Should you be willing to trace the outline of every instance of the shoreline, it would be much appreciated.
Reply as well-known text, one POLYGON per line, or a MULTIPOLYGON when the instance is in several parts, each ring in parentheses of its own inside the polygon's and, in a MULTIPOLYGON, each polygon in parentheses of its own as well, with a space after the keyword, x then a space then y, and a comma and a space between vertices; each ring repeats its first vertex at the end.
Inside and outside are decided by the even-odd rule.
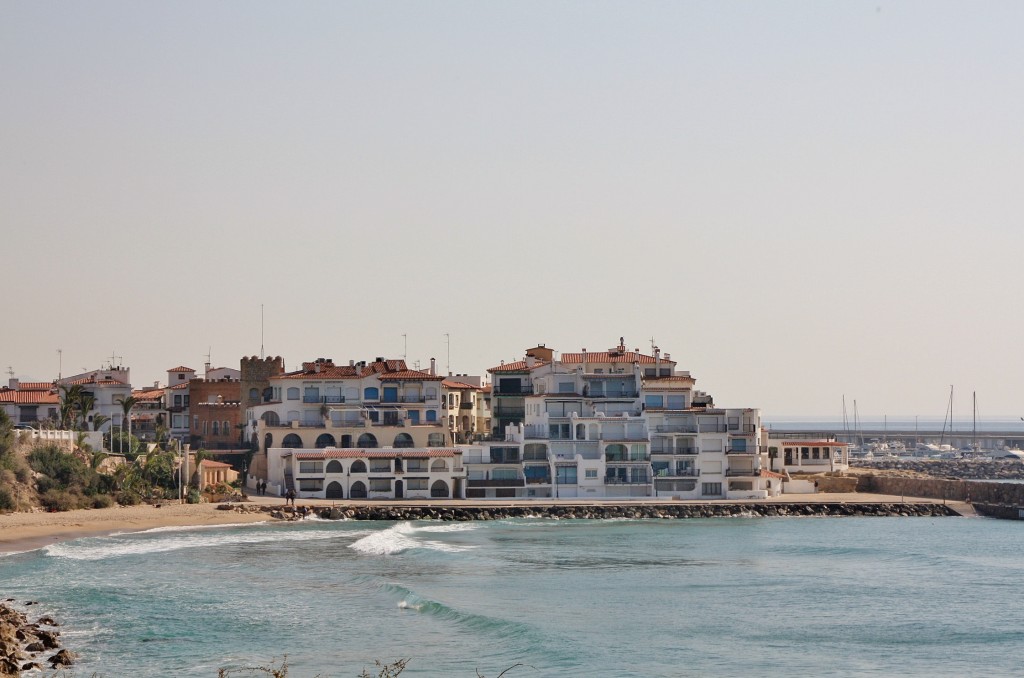
POLYGON ((25 512, 0 515, 0 554, 10 554, 35 550, 57 543, 75 539, 107 535, 117 532, 138 532, 161 527, 197 527, 256 522, 266 522, 272 518, 262 513, 250 514, 218 510, 218 504, 181 504, 143 505, 97 509, 81 509, 65 512, 25 512))
MULTIPOLYGON (((138 532, 161 527, 199 527, 274 521, 280 520, 273 513, 285 509, 281 498, 251 496, 245 502, 229 504, 233 510, 224 510, 219 503, 143 505, 52 513, 44 512, 0 514, 0 555, 26 552, 69 540, 107 535, 117 532, 138 532)), ((440 512, 501 512, 511 509, 535 509, 537 513, 557 513, 570 509, 589 509, 589 513, 603 513, 602 508, 647 510, 658 507, 693 508, 710 508, 713 512, 715 506, 754 507, 798 505, 830 506, 909 505, 943 504, 942 500, 864 493, 819 493, 810 495, 790 495, 769 500, 742 500, 684 501, 644 499, 640 500, 450 500, 360 501, 298 500, 298 504, 318 512, 330 508, 359 509, 377 516, 406 512, 418 513, 424 509, 440 512)), ((826 511, 820 515, 840 515, 836 512, 826 511)), ((791 515, 783 510, 779 515, 791 515)))

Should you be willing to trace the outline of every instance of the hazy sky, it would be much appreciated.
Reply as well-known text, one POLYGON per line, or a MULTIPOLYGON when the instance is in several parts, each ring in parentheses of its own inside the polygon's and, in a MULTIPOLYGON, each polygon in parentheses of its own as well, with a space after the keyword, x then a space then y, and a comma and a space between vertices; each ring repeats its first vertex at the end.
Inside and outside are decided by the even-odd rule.
POLYGON ((402 356, 407 333, 409 362, 446 364, 449 333, 452 372, 478 373, 541 342, 560 351, 605 350, 619 341, 649 351, 651 337, 723 405, 762 407, 766 415, 841 415, 842 397, 857 399, 862 414, 943 416, 951 383, 964 398, 957 407, 969 417, 969 393, 977 389, 981 416, 1023 415, 1024 100, 1024 3, 1014 2, 246 2, 14 2, 0 1, 0 215, 5 301, 0 363, 23 379, 55 378, 61 347, 65 375, 121 355, 137 385, 164 378, 164 369, 182 364, 200 369, 210 347, 215 365, 237 366, 239 357, 260 352, 260 304, 265 304, 265 351, 292 366, 320 355, 342 361, 402 356))

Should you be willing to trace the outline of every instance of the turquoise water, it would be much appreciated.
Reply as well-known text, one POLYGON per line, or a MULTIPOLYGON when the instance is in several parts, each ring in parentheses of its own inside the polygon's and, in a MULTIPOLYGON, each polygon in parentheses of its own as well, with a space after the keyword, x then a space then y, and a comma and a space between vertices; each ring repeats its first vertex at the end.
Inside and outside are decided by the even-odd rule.
POLYGON ((413 658, 404 676, 494 676, 516 662, 530 664, 505 676, 730 676, 801 675, 866 676, 986 676, 1018 674, 1024 664, 1024 607, 1021 603, 1023 523, 969 518, 731 518, 671 521, 581 521, 521 520, 463 523, 373 523, 308 521, 304 523, 162 530, 74 541, 0 558, 0 595, 41 601, 37 614, 50 613, 64 621, 64 643, 82 654, 78 676, 216 676, 217 668, 264 664, 287 652, 292 678, 313 676, 354 677, 375 659, 413 658))

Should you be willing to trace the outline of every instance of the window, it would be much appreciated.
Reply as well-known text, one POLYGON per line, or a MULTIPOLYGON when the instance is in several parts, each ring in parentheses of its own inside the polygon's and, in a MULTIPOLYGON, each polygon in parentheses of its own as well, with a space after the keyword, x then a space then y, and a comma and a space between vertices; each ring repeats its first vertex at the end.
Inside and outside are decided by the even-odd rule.
POLYGON ((299 400, 299 389, 296 387, 292 387, 287 389, 287 400, 299 400))
POLYGON ((556 469, 556 474, 557 484, 577 484, 577 468, 574 466, 558 466, 556 469))
POLYGON ((722 483, 702 483, 702 495, 707 496, 716 496, 722 494, 722 483))
POLYGON ((367 470, 365 462, 361 460, 357 460, 352 463, 350 470, 351 473, 366 473, 367 470))
POLYGON ((379 399, 379 390, 375 387, 368 387, 364 389, 363 400, 375 401, 379 399))
POLYGON ((802 447, 800 448, 801 452, 801 459, 804 460, 808 460, 809 458, 809 448, 807 447, 802 447))
POLYGON ((391 492, 391 479, 371 479, 369 482, 370 487, 368 488, 373 492, 391 492))
POLYGON ((437 412, 434 410, 427 410, 426 415, 426 420, 428 423, 432 423, 436 422, 437 418, 437 412))
POLYGON ((199 430, 199 419, 198 415, 193 415, 193 428, 197 433, 199 430))
MULTIPOLYGON (((212 430, 211 432, 213 436, 218 436, 219 434, 219 422, 213 420, 212 425, 212 430)), ((205 421, 204 423, 204 429, 205 427, 205 421)))
POLYGON ((428 436, 428 441, 427 443, 428 447, 441 447, 445 446, 446 442, 444 433, 430 433, 428 436))
POLYGON ((322 461, 299 461, 299 473, 308 473, 312 474, 317 473, 322 473, 324 466, 322 461))
POLYGON ((585 479, 597 479, 598 475, 597 469, 585 469, 585 479))
POLYGON ((316 403, 320 402, 320 395, 318 387, 306 387, 304 390, 303 401, 307 403, 316 403))
POLYGON ((491 478, 495 480, 514 480, 518 479, 518 472, 514 469, 494 469, 491 474, 491 478))
POLYGON ((370 460, 370 473, 390 473, 392 469, 390 460, 370 460))
POLYGON ((428 489, 428 480, 425 478, 411 478, 406 480, 406 489, 410 491, 424 491, 428 489))
POLYGON ((681 410, 686 409, 685 400, 685 395, 669 395, 667 398, 667 409, 674 410, 681 410))
POLYGON ((174 406, 177 407, 181 407, 183 404, 183 399, 182 395, 175 395, 174 398, 174 406))
POLYGON ((662 395, 655 395, 649 394, 645 396, 645 406, 648 408, 664 408, 664 399, 662 395))
POLYGON ((575 393, 575 386, 573 382, 567 381, 563 381, 558 383, 558 393, 575 393))
POLYGON ((259 394, 259 390, 255 388, 251 388, 249 391, 249 400, 258 402, 260 398, 259 394))

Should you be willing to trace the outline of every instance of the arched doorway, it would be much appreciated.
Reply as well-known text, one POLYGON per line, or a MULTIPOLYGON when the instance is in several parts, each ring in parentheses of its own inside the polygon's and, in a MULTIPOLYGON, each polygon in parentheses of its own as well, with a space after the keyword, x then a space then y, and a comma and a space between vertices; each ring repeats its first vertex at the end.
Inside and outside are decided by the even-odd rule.
POLYGON ((397 434, 394 439, 393 446, 396 448, 410 448, 414 447, 414 442, 412 437, 407 433, 402 432, 397 434))
POLYGON ((367 473, 367 468, 365 462, 361 460, 355 460, 352 464, 350 468, 350 473, 367 473))
POLYGON ((343 467, 340 461, 336 459, 329 461, 326 467, 326 473, 330 474, 333 473, 343 473, 343 467))
POLYGON ((359 436, 357 443, 357 448, 377 448, 377 441, 375 436, 371 433, 364 433, 359 436))
POLYGON ((287 435, 286 435, 282 442, 282 448, 298 449, 304 447, 301 438, 296 434, 292 433, 287 435))
POLYGON ((395 498, 398 499, 404 498, 404 489, 402 480, 395 480, 395 498))
POLYGON ((272 411, 268 411, 263 414, 261 418, 265 425, 270 426, 280 426, 280 420, 279 416, 276 412, 272 411))
POLYGON ((442 480, 436 480, 431 487, 431 498, 449 498, 449 491, 447 483, 442 480))
POLYGON ((333 435, 329 433, 324 433, 319 435, 315 442, 315 447, 318 449, 322 449, 328 447, 336 447, 336 441, 333 435))
POLYGON ((365 499, 367 495, 366 485, 361 481, 357 481, 350 487, 350 499, 365 499))
POLYGON ((442 459, 435 459, 432 463, 430 468, 431 472, 444 472, 448 470, 447 463, 442 459))
POLYGON ((326 499, 344 499, 344 493, 342 485, 338 481, 333 481, 326 487, 326 499))

